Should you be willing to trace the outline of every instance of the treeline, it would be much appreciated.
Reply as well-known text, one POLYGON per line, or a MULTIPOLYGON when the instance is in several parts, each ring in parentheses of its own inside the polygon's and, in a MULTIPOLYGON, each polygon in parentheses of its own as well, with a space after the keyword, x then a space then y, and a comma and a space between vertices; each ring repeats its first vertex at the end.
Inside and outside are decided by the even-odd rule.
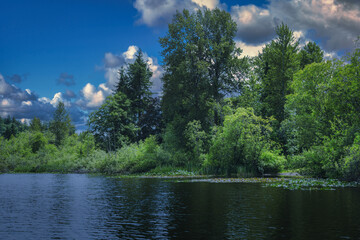
MULTIPOLYGON (((324 53, 316 43, 310 42, 301 47, 292 30, 283 23, 275 28, 277 37, 266 45, 258 56, 252 58, 243 56, 235 41, 236 25, 227 12, 217 9, 192 12, 186 10, 175 15, 165 36, 159 39, 162 48, 163 66, 165 71, 162 77, 163 91, 161 96, 155 97, 150 90, 152 73, 141 51, 137 53, 135 62, 119 70, 119 81, 112 94, 99 109, 89 115, 89 130, 79 135, 73 134, 74 130, 67 117, 57 122, 64 123, 64 130, 57 132, 51 123, 46 131, 30 129, 8 140, 2 139, 0 169, 11 171, 31 165, 28 171, 63 171, 125 173, 133 173, 180 168, 201 173, 222 175, 255 176, 267 173, 275 173, 285 169, 296 171, 312 176, 357 180, 360 176, 360 114, 360 49, 356 50, 342 59, 324 60, 324 53), (16 158, 22 147, 16 144, 21 141, 29 153, 16 158), (42 139, 39 147, 32 148, 36 134, 42 139), (38 164, 29 165, 31 156, 36 156, 38 164)), ((67 114, 65 108, 62 113, 56 119, 67 114)))

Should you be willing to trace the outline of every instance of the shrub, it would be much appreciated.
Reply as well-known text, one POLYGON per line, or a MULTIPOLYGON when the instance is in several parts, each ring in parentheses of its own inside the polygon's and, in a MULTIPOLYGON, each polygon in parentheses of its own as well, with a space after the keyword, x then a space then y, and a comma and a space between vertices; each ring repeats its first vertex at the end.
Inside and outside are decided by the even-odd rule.
POLYGON ((270 141, 270 134, 272 130, 267 121, 255 115, 252 109, 238 108, 235 113, 227 116, 225 116, 224 126, 218 130, 213 140, 208 157, 205 161, 205 165, 211 165, 215 171, 215 173, 229 174, 239 172, 239 166, 242 172, 245 170, 251 173, 261 174, 264 173, 264 169, 273 171, 275 168, 280 169, 280 167, 276 164, 283 164, 283 159, 277 154, 270 154, 270 149, 274 148, 274 144, 270 141))
POLYGON ((354 181, 355 179, 356 181, 360 180, 360 135, 357 135, 355 139, 353 144, 349 147, 347 149, 347 153, 344 159, 344 162, 343 173, 346 180, 354 181))

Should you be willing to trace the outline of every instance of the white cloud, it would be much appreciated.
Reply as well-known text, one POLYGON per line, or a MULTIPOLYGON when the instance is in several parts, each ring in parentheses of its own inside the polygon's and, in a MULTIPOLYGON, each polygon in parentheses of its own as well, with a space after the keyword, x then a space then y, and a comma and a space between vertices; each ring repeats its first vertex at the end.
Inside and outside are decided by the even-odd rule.
POLYGON ((106 97, 109 93, 108 89, 104 84, 100 84, 97 90, 93 84, 87 83, 81 91, 81 93, 83 97, 84 98, 77 101, 78 105, 79 105, 86 108, 95 108, 100 107, 103 103, 106 97))
POLYGON ((32 102, 30 101, 22 101, 21 105, 22 104, 24 106, 32 106, 32 102))
POLYGON ((71 105, 71 103, 63 98, 62 94, 63 93, 59 92, 55 94, 53 98, 49 103, 55 108, 56 108, 59 102, 63 102, 66 107, 70 107, 71 105))
POLYGON ((6 108, 7 107, 12 107, 14 105, 13 100, 9 99, 2 99, 1 104, 1 106, 6 108))
MULTIPOLYGON (((139 49, 136 45, 130 45, 127 50, 119 55, 114 54, 109 52, 105 54, 104 58, 104 62, 105 78, 108 81, 104 84, 98 86, 101 88, 104 93, 104 96, 109 96, 116 85, 118 81, 118 72, 121 67, 125 67, 129 64, 134 62, 136 54, 139 49), (114 59, 122 59, 122 61, 117 61, 119 60, 111 61, 114 59), (110 64, 115 62, 119 64, 110 64)), ((158 63, 157 59, 153 57, 149 57, 146 52, 143 52, 143 56, 146 60, 149 66, 149 68, 153 73, 151 80, 153 84, 151 90, 155 93, 160 93, 161 91, 162 84, 160 79, 163 73, 163 69, 158 63)))
POLYGON ((252 44, 258 44, 266 42, 272 39, 275 35, 274 27, 283 22, 293 29, 296 36, 313 40, 320 39, 323 48, 328 51, 337 51, 350 49, 354 49, 354 41, 360 32, 360 1, 342 0, 301 0, 289 0, 285 1, 277 0, 270 0, 268 4, 263 7, 258 7, 254 5, 236 6, 231 6, 231 14, 238 27, 238 31, 237 36, 241 41, 252 44))
POLYGON ((133 45, 129 46, 127 51, 122 54, 125 58, 127 60, 133 60, 135 57, 136 52, 138 51, 138 47, 136 46, 133 45))
POLYGON ((236 46, 241 48, 243 51, 241 55, 242 56, 247 56, 252 57, 256 56, 260 53, 261 53, 263 48, 265 47, 265 42, 264 44, 254 45, 250 45, 245 43, 241 41, 237 41, 236 44, 236 46))
POLYGON ((44 103, 49 103, 52 101, 48 98, 46 97, 42 97, 38 99, 39 102, 44 103))
POLYGON ((69 101, 64 100, 62 92, 56 93, 52 99, 45 97, 39 98, 34 92, 29 89, 23 90, 17 87, 6 82, 2 75, 0 73, 0 116, 3 117, 9 116, 14 117, 17 119, 31 119, 37 117, 44 121, 48 121, 52 119, 54 110, 60 100, 64 103, 68 110, 72 119, 75 124, 83 124, 85 120, 84 119, 85 112, 79 110, 77 106, 69 101))
POLYGON ((184 8, 192 11, 196 10, 200 8, 206 8, 213 9, 217 7, 223 7, 218 0, 136 0, 134 3, 134 7, 137 9, 141 16, 138 22, 150 26, 166 26, 171 20, 176 11, 182 12, 184 8))
POLYGON ((219 5, 219 0, 192 0, 192 2, 197 4, 197 5, 201 7, 205 7, 211 10, 215 8, 219 5))

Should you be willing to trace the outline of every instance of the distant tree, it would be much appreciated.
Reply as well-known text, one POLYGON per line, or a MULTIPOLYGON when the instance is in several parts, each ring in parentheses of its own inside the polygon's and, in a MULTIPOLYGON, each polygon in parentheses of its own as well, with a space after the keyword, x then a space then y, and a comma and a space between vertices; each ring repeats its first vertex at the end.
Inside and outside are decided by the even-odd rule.
POLYGON ((160 99, 159 97, 151 98, 153 97, 149 98, 148 99, 143 114, 141 114, 138 125, 139 129, 138 138, 139 139, 143 140, 152 135, 158 135, 160 134, 162 129, 163 129, 163 123, 161 111, 160 99))
MULTIPOLYGON (((184 142, 184 133, 187 123, 195 120, 199 120, 205 132, 209 130, 210 126, 222 124, 220 103, 225 95, 235 90, 239 82, 237 78, 242 61, 239 57, 241 50, 236 45, 234 39, 236 32, 236 24, 228 13, 219 9, 211 10, 198 11, 191 14, 188 10, 178 13, 174 16, 173 21, 169 24, 168 31, 164 37, 159 40, 163 50, 162 51, 165 72, 162 78, 163 86, 162 108, 166 125, 170 124, 175 131, 174 133, 180 142, 184 142)), ((184 143, 182 147, 186 147, 184 143)))
POLYGON ((304 47, 304 48, 300 50, 300 69, 302 69, 307 65, 311 64, 312 63, 319 63, 323 61, 324 52, 321 49, 315 42, 308 42, 304 47))
POLYGON ((13 135, 15 138, 18 134, 19 133, 28 129, 28 127, 27 125, 16 120, 15 117, 13 117, 11 118, 8 114, 7 118, 3 119, 0 123, 0 132, 2 136, 4 136, 5 139, 10 139, 13 135))
POLYGON ((104 149, 108 151, 113 151, 127 143, 135 141, 137 129, 131 117, 131 101, 127 98, 125 94, 120 92, 113 95, 109 96, 99 109, 95 111, 90 114, 88 123, 89 127, 89 131, 94 134, 97 145, 104 149))
POLYGON ((50 123, 50 131, 54 134, 55 138, 55 144, 56 146, 60 146, 65 138, 70 135, 74 133, 74 127, 71 123, 71 120, 69 115, 65 108, 65 106, 63 102, 59 102, 53 116, 53 120, 50 123))
POLYGON ((280 123, 285 119, 285 113, 284 108, 286 97, 290 92, 290 88, 289 87, 292 81, 294 73, 299 69, 298 52, 298 47, 299 43, 295 38, 292 30, 286 24, 282 24, 276 27, 277 38, 270 43, 263 49, 263 53, 259 55, 258 64, 258 68, 261 72, 260 75, 262 86, 261 100, 263 104, 262 111, 262 116, 267 117, 274 116, 276 120, 280 123))
POLYGON ((145 61, 144 56, 141 50, 136 53, 136 57, 134 63, 130 64, 125 68, 124 67, 119 70, 119 80, 115 88, 114 94, 120 93, 124 94, 130 101, 130 111, 128 111, 128 115, 132 120, 137 129, 134 141, 138 141, 143 140, 152 134, 159 133, 160 131, 159 126, 161 114, 159 104, 159 100, 152 97, 152 93, 150 89, 152 84, 150 80, 152 76, 152 72, 150 71, 148 63, 145 61))
POLYGON ((30 130, 34 132, 39 132, 43 131, 43 127, 41 122, 39 118, 35 117, 34 117, 30 123, 30 130))

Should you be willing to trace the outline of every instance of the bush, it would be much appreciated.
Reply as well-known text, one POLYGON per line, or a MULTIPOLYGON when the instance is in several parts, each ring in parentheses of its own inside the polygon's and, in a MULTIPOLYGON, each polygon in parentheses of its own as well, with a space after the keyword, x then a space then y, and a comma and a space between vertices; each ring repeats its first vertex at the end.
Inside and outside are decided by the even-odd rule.
POLYGON ((360 179, 360 135, 357 135, 355 139, 353 144, 349 147, 347 149, 347 153, 344 159, 344 164, 343 171, 344 177, 346 180, 355 181, 359 181, 360 179))
POLYGON ((263 150, 259 158, 259 171, 264 174, 265 173, 277 173, 282 170, 283 166, 285 165, 286 161, 285 157, 279 154, 280 153, 275 151, 263 150))
POLYGON ((263 174, 265 170, 275 171, 276 169, 280 169, 284 161, 284 159, 277 154, 271 154, 270 151, 274 146, 270 139, 270 134, 272 130, 267 121, 255 115, 252 109, 238 108, 235 113, 225 117, 224 126, 218 129, 215 136, 208 156, 205 160, 204 165, 211 165, 216 174, 223 174, 230 175, 239 172, 239 167, 243 167, 241 169, 242 174, 246 170, 250 173, 263 174))

